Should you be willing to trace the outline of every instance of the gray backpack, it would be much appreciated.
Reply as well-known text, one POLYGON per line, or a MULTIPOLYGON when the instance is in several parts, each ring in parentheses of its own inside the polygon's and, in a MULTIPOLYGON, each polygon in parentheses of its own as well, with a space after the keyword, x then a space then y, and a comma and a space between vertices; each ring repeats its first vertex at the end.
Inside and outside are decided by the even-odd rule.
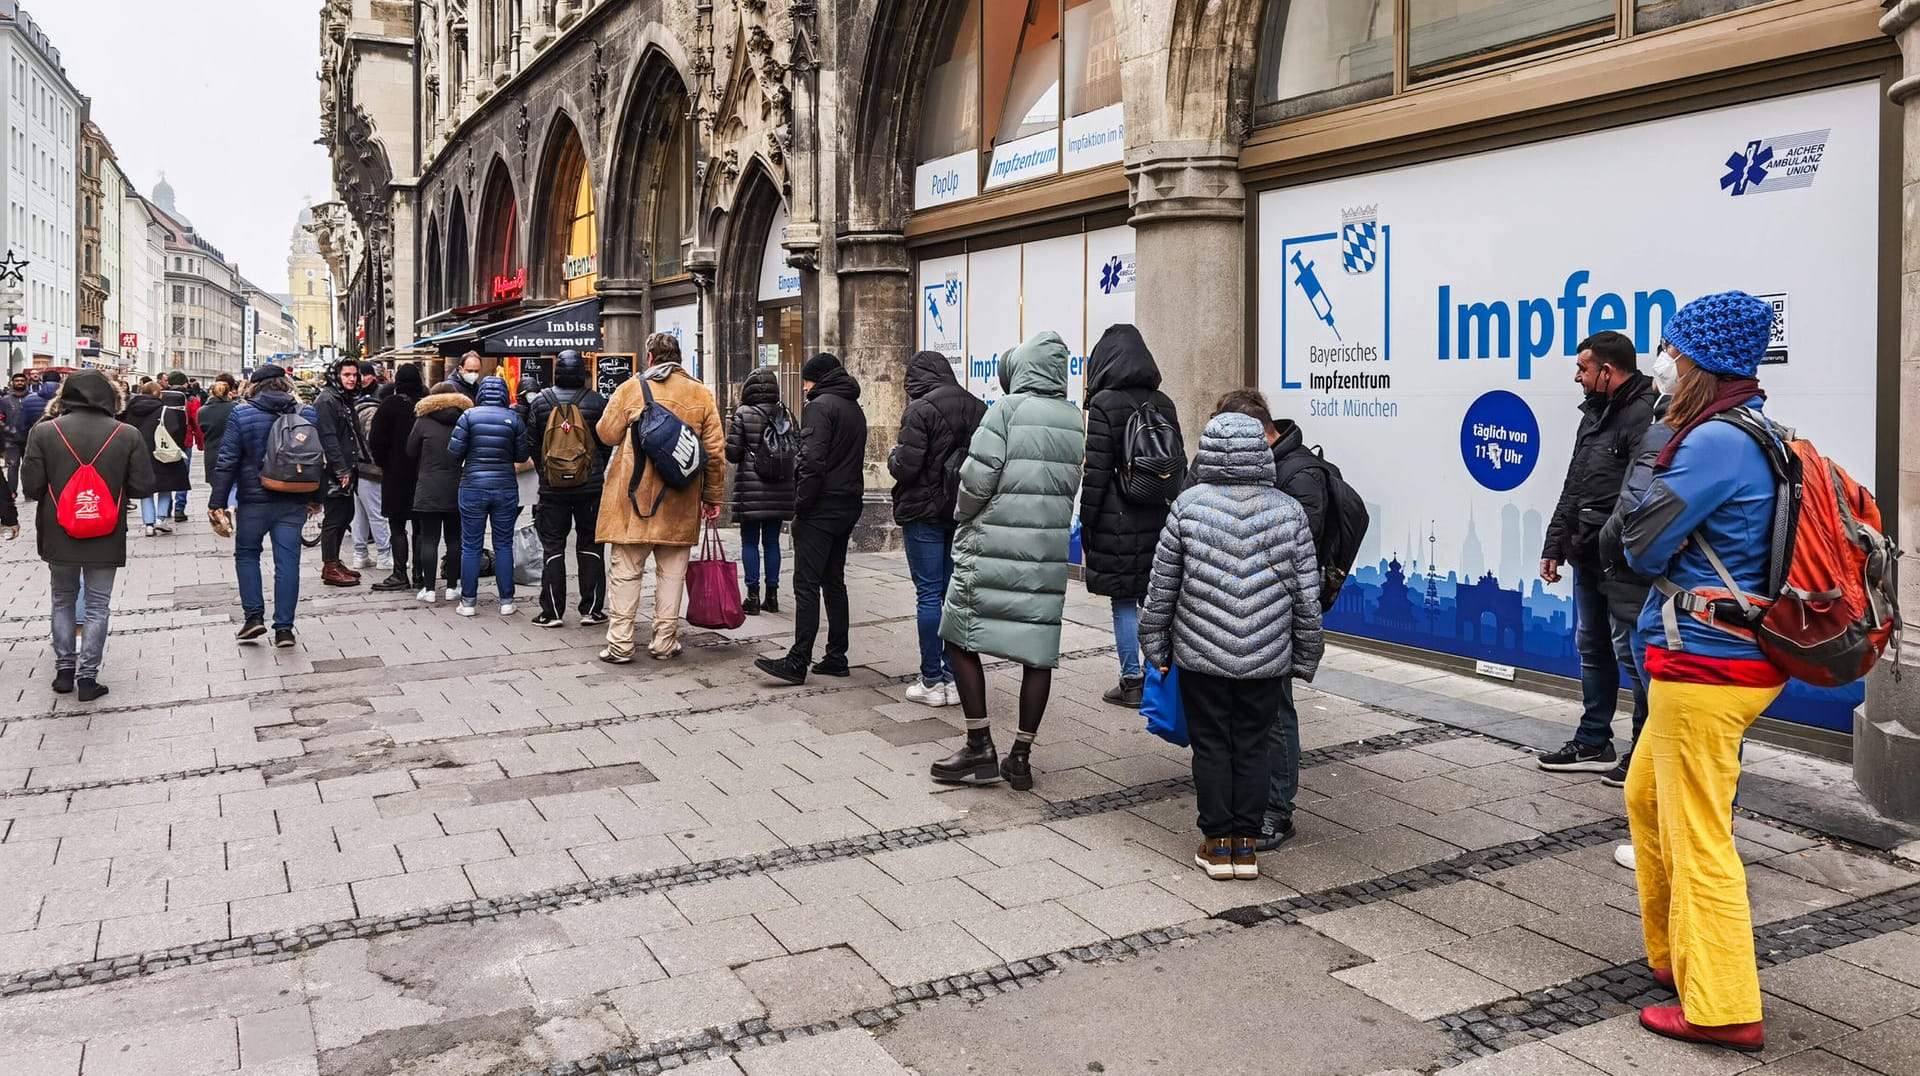
POLYGON ((312 421, 295 410, 275 416, 266 440, 266 446, 260 469, 260 484, 267 490, 283 493, 313 493, 319 490, 323 481, 325 460, 318 429, 312 421))

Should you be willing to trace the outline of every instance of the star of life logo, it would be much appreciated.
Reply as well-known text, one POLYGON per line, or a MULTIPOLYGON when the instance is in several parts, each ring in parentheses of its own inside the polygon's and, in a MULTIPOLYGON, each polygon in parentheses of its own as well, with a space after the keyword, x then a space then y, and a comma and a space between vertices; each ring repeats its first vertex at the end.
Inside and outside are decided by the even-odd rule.
POLYGON ((1816 177, 1827 145, 1830 129, 1819 130, 1750 140, 1744 148, 1731 153, 1724 162, 1725 171, 1719 179, 1719 187, 1733 197, 1811 187, 1816 177))

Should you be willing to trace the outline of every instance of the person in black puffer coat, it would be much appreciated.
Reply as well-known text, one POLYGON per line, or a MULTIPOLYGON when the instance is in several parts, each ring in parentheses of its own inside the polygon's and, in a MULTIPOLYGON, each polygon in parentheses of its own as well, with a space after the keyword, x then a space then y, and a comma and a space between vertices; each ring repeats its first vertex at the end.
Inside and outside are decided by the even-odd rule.
POLYGON ((455 600, 459 595, 458 539, 460 520, 458 498, 463 463, 447 449, 456 422, 474 403, 450 381, 437 384, 430 394, 413 406, 414 420, 403 449, 415 475, 412 508, 415 525, 413 557, 414 585, 418 588, 417 599, 431 605, 439 595, 435 588, 435 566, 439 566, 438 578, 444 582, 446 600, 455 600), (445 558, 439 555, 444 537, 445 558))
POLYGON ((555 358, 554 387, 531 394, 525 401, 539 492, 532 516, 541 542, 543 559, 540 612, 532 623, 540 627, 560 627, 567 602, 565 551, 570 527, 573 533, 580 594, 578 609, 582 627, 605 624, 606 574, 604 550, 596 536, 597 515, 611 449, 601 443, 594 431, 607 408, 607 399, 589 384, 587 363, 577 351, 565 350, 555 358), (543 455, 548 426, 558 408, 571 404, 580 410, 585 439, 594 450, 584 483, 563 488, 551 486, 543 455))
POLYGON ((954 512, 958 489, 958 469, 986 412, 986 404, 959 385, 948 359, 938 352, 921 351, 908 360, 906 376, 908 403, 902 416, 898 442, 888 454, 888 468, 895 481, 892 493, 894 521, 901 526, 910 571, 916 588, 917 623, 921 661, 921 678, 906 694, 910 700, 936 707, 958 702, 939 627, 942 606, 953 572, 954 512))
POLYGON ((744 612, 753 616, 761 611, 778 612, 777 592, 781 560, 780 539, 783 523, 794 519, 795 485, 793 480, 772 481, 762 478, 747 458, 759 452, 765 430, 779 417, 790 425, 790 436, 797 438, 799 432, 790 413, 782 406, 777 378, 773 369, 762 366, 751 373, 742 385, 740 404, 731 414, 727 429, 726 460, 734 466, 733 515, 740 528, 746 588, 744 612), (764 605, 760 595, 761 566, 764 558, 766 589, 764 605))
POLYGON ((231 374, 221 373, 213 382, 208 397, 199 407, 198 418, 204 444, 202 453, 206 480, 211 484, 219 453, 219 447, 232 411, 239 403, 239 386, 231 374))
POLYGON ((476 614, 477 590, 483 540, 490 522, 494 544, 494 569, 502 617, 516 613, 513 543, 514 524, 519 510, 518 464, 531 459, 531 443, 526 423, 511 406, 506 380, 492 375, 480 381, 477 405, 458 418, 447 451, 464 460, 458 496, 461 520, 461 600, 456 612, 469 617, 476 614))
POLYGON ((1124 464, 1128 423, 1138 407, 1149 403, 1180 433, 1175 404, 1160 390, 1161 374, 1137 327, 1118 323, 1108 328, 1089 355, 1086 379, 1087 438, 1085 471, 1080 510, 1085 576, 1088 592, 1111 599, 1115 639, 1121 667, 1120 682, 1102 696, 1107 703, 1138 709, 1145 679, 1138 644, 1139 603, 1147 594, 1155 549, 1168 512, 1167 506, 1129 501, 1120 490, 1120 472, 1124 464))
MULTIPOLYGON (((157 431, 163 423, 175 446, 184 452, 188 446, 188 425, 183 394, 162 391, 161 382, 155 381, 142 386, 128 402, 124 420, 139 431, 150 457, 155 448, 157 431)), ((190 489, 190 465, 184 456, 170 464, 153 459, 154 485, 152 495, 141 498, 140 508, 146 535, 151 538, 157 533, 171 533, 170 519, 174 492, 190 489)))
POLYGON ((342 544, 349 533, 357 504, 357 461, 362 454, 359 428, 354 411, 360 380, 358 363, 342 359, 329 369, 325 387, 313 404, 317 416, 316 423, 326 456, 328 476, 323 513, 321 542, 322 580, 328 586, 342 587, 359 585, 360 573, 345 566, 340 558, 342 544))
POLYGON ((369 426, 368 457, 382 474, 380 510, 388 524, 393 573, 372 589, 379 590, 419 589, 409 566, 410 551, 407 528, 413 517, 413 504, 418 467, 405 450, 415 419, 414 408, 427 394, 419 364, 399 365, 386 396, 379 401, 369 426))

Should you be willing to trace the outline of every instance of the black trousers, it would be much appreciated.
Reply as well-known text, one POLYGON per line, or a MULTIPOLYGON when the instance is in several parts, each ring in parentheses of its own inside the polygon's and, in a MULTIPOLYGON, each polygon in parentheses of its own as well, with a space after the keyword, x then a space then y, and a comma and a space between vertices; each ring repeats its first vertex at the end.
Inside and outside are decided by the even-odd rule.
POLYGON ((1206 838, 1259 837, 1270 777, 1271 729, 1278 715, 1281 679, 1234 679, 1210 676, 1181 669, 1178 676, 1192 749, 1192 769, 1196 790, 1199 827, 1206 838))
POLYGON ((566 541, 570 527, 574 534, 574 548, 580 588, 579 613, 583 616, 604 614, 606 590, 605 550, 596 540, 599 496, 548 496, 534 506, 533 519, 543 550, 543 564, 540 606, 543 616, 559 618, 567 606, 566 541))
POLYGON ((820 609, 823 596, 828 620, 828 636, 823 662, 844 663, 848 652, 850 620, 845 572, 849 541, 860 514, 857 508, 850 510, 837 510, 795 519, 793 526, 794 560, 793 575, 795 638, 789 657, 804 663, 810 662, 819 627, 820 609))
POLYGON ((439 565, 439 576, 449 588, 458 586, 460 581, 458 558, 460 546, 460 518, 458 513, 432 513, 414 512, 411 516, 414 525, 413 548, 413 581, 416 589, 428 589, 435 585, 435 564, 439 565), (443 538, 445 551, 444 559, 441 552, 443 538))
POLYGON ((323 564, 339 561, 343 541, 351 526, 357 498, 350 486, 348 491, 330 490, 325 500, 322 520, 321 551, 323 564))
POLYGON ((409 571, 410 553, 410 544, 407 528, 414 518, 409 510, 404 512, 383 513, 389 525, 391 554, 393 565, 393 572, 401 577, 411 579, 413 574, 409 571))

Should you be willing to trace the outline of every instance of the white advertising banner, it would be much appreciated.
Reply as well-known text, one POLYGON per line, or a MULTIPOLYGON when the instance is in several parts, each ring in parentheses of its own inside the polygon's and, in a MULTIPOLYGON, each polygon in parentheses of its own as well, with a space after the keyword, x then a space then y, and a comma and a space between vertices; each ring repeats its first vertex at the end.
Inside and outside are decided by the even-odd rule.
POLYGON ((1125 131, 1123 108, 1122 104, 1114 104, 1094 111, 1070 117, 1064 123, 1064 172, 1072 172, 1099 165, 1120 162, 1123 158, 1125 131))
POLYGON ((973 198, 979 194, 978 151, 971 149, 917 166, 913 206, 915 210, 923 210, 973 198))
POLYGON ((763 257, 758 290, 759 302, 775 302, 797 300, 801 297, 800 271, 786 264, 787 250, 783 247, 790 218, 785 206, 781 205, 777 210, 769 228, 763 251, 763 257))
MULTIPOLYGON (((1675 308, 1702 294, 1738 288, 1770 299, 1780 314, 1776 338, 1760 376, 1770 395, 1768 410, 1863 480, 1875 475, 1881 88, 1863 83, 1259 195, 1258 202, 1258 373, 1278 416, 1294 418, 1368 501, 1373 525, 1329 628, 1505 665, 1577 676, 1570 584, 1546 585, 1536 578, 1546 520, 1557 501, 1580 415, 1573 357, 1582 338, 1607 328, 1631 335, 1645 362, 1675 308)), ((1795 683, 1769 713, 1792 720, 1848 731, 1859 692, 1819 692, 1795 683)))
POLYGON ((966 306, 966 377, 963 384, 991 406, 1002 394, 999 378, 1001 353, 1025 339, 1021 332, 1021 247, 1016 245, 968 254, 967 278, 969 294, 966 306))
POLYGON ((920 325, 919 349, 939 352, 946 356, 953 367, 956 380, 966 384, 966 280, 967 258, 964 254, 924 260, 919 265, 920 325))
POLYGON ((1057 174, 1060 169, 1059 132, 1056 127, 1045 131, 1009 142, 998 144, 994 148, 985 188, 990 190, 1002 186, 1023 182, 1057 174))
POLYGON ((682 356, 682 367, 697 378, 702 378, 701 358, 696 347, 697 337, 697 305, 692 303, 666 307, 656 307, 654 313, 654 332, 665 333, 675 336, 680 341, 682 356))

